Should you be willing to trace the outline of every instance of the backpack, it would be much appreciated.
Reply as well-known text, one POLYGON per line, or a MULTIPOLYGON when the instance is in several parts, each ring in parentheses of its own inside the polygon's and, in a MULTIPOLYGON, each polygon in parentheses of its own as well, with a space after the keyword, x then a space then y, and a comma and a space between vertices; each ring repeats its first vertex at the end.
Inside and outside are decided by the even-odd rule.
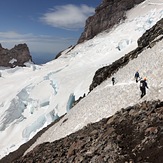
POLYGON ((143 84, 144 85, 142 80, 141 82, 140 80, 140 88, 143 88, 143 84))

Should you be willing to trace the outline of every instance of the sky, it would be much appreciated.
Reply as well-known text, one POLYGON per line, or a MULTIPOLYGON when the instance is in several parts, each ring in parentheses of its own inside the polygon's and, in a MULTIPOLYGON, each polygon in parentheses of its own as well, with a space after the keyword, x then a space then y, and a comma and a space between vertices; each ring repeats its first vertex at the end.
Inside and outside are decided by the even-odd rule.
POLYGON ((163 3, 158 0, 150 0, 138 6, 130 11, 125 22, 119 25, 113 30, 108 33, 104 32, 90 40, 78 45, 67 54, 65 50, 58 59, 47 63, 43 65, 38 65, 30 64, 25 67, 17 67, 10 69, 0 69, 1 74, 0 83, 0 154, 0 158, 4 157, 8 153, 15 150, 21 145, 29 140, 40 130, 62 115, 67 114, 63 119, 44 134, 40 138, 35 145, 38 143, 56 140, 80 129, 87 124, 112 115, 118 110, 136 104, 138 101, 159 99, 163 101, 163 81, 162 83, 163 73, 162 69, 163 61, 163 52, 162 41, 151 49, 147 49, 138 57, 131 61, 124 67, 120 69, 114 75, 117 83, 113 87, 110 78, 88 94, 90 85, 96 71, 100 68, 110 64, 116 60, 123 56, 137 47, 137 41, 147 29, 151 28, 155 23, 163 17, 163 3), (146 96, 140 100, 140 94, 139 85, 135 82, 134 75, 138 69, 141 77, 147 77, 149 89, 146 96), (85 94, 87 96, 82 100, 73 108, 69 111, 69 105, 75 97, 75 101, 85 94))
POLYGON ((85 22, 88 17, 94 14, 96 8, 103 0, 58 0, 60 1, 54 0, 6 0, 1 2, 0 9, 0 23, 1 21, 0 30, 0 42, 4 48, 10 49, 17 45, 21 43, 27 43, 34 62, 37 64, 41 64, 54 59, 57 54, 61 51, 67 48, 72 45, 75 45, 81 34, 84 30, 85 22))

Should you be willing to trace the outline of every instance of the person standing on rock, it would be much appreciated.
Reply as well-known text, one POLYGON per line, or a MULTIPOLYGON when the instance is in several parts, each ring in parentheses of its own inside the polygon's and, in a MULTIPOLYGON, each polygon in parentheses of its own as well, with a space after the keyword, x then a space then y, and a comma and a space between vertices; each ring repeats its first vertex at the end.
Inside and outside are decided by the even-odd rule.
POLYGON ((144 79, 140 81, 140 86, 141 94, 141 98, 146 95, 146 88, 148 88, 149 89, 146 81, 147 79, 145 77, 144 79))

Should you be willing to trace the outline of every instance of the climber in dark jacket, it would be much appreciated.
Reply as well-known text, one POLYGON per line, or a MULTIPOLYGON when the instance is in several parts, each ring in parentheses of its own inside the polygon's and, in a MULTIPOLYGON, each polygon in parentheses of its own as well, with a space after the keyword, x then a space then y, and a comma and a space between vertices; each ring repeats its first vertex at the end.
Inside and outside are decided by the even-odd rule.
POLYGON ((139 78, 140 78, 138 70, 135 74, 136 83, 137 83, 139 78))
POLYGON ((115 82, 115 77, 112 77, 112 83, 114 86, 115 82))
POLYGON ((141 99, 145 94, 146 96, 146 88, 148 88, 148 86, 146 81, 147 79, 145 77, 144 79, 140 81, 140 85, 141 95, 141 99))

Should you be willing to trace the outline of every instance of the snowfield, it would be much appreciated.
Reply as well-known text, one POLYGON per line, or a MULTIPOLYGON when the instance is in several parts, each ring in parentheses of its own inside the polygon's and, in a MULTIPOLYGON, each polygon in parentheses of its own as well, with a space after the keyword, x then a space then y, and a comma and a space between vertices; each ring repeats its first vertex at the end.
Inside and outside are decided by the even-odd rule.
POLYGON ((80 129, 84 126, 89 123, 98 121, 103 118, 113 115, 116 111, 124 107, 135 104, 144 100, 163 99, 163 84, 162 80, 163 74, 162 70, 163 64, 163 50, 162 41, 158 43, 152 48, 145 51, 139 55, 139 57, 131 61, 114 75, 117 82, 115 86, 112 86, 110 78, 88 94, 90 85, 96 70, 111 63, 137 47, 137 40, 146 30, 150 28, 159 20, 163 17, 163 4, 162 0, 146 0, 145 2, 137 6, 127 13, 127 20, 116 27, 109 32, 104 32, 90 40, 78 45, 73 49, 69 49, 63 52, 61 57, 42 66, 29 64, 28 67, 18 67, 11 69, 6 69, 2 68, 0 71, 2 75, 0 79, 0 138, 1 142, 0 147, 0 158, 17 149, 22 144, 26 142, 30 139, 40 130, 65 113, 68 113, 64 118, 42 135, 38 140, 28 151, 38 144, 47 141, 53 141, 67 135, 80 129), (149 86, 149 90, 147 90, 147 95, 141 100, 139 86, 134 79, 134 74, 138 69, 141 77, 147 77, 147 81, 149 86), (88 96, 79 102, 74 108, 70 110, 72 101, 77 99, 85 94, 88 96), (62 122, 67 119, 68 121, 62 122))
POLYGON ((122 68, 114 75, 118 82, 113 86, 110 77, 100 85, 95 88, 87 97, 83 99, 68 112, 66 116, 65 116, 56 124, 44 133, 37 141, 27 152, 34 148, 35 146, 44 142, 52 142, 56 140, 66 136, 84 127, 86 124, 96 122, 104 118, 111 116, 122 108, 127 108, 125 107, 132 106, 142 101, 157 100, 163 100, 163 80, 162 82, 163 72, 162 70, 163 66, 163 41, 161 41, 151 49, 147 49, 140 54, 139 57, 129 62, 126 66, 122 68), (137 67, 141 77, 147 77, 147 81, 149 88, 147 91, 147 95, 140 99, 140 95, 141 93, 139 87, 139 83, 135 83, 134 74, 137 67))

